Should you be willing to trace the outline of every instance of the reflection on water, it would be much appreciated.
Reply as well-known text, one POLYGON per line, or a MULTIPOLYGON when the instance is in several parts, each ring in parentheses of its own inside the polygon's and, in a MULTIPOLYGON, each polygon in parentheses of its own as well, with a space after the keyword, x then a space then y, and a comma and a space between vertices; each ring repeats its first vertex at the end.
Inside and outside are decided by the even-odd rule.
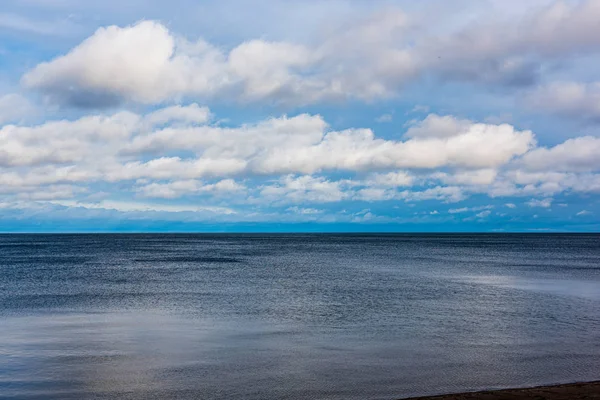
POLYGON ((0 398, 100 398, 161 399, 169 398, 326 399, 386 399, 445 392, 600 379, 600 236, 512 236, 490 235, 408 236, 404 235, 362 236, 308 236, 104 235, 73 236, 0 236, 0 398))
POLYGON ((600 291, 597 281, 589 281, 569 279, 528 278, 530 277, 508 276, 495 275, 493 276, 468 276, 463 278, 468 282, 479 284, 485 284, 508 289, 524 290, 564 296, 572 296, 586 298, 593 300, 600 300, 600 291))

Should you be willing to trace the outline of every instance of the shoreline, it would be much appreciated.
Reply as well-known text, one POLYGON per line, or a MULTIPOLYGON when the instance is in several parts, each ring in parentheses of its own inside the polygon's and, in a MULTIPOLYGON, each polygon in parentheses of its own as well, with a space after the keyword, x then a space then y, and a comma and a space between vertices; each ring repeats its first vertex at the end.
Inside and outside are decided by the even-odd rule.
POLYGON ((519 400, 523 399, 550 400, 587 400, 600 399, 600 381, 587 382, 542 386, 526 388, 520 388, 458 393, 441 395, 405 398, 401 400, 502 400, 519 400))

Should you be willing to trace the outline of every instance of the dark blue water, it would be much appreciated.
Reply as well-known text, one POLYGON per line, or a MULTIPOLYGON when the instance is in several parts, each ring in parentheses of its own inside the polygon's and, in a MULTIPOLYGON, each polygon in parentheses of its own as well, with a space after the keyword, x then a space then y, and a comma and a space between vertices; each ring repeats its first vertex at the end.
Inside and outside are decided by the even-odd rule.
POLYGON ((600 235, 592 235, 154 235, 0 235, 0 398, 43 398, 210 399, 233 398, 256 399, 390 399, 427 394, 600 379, 600 235))

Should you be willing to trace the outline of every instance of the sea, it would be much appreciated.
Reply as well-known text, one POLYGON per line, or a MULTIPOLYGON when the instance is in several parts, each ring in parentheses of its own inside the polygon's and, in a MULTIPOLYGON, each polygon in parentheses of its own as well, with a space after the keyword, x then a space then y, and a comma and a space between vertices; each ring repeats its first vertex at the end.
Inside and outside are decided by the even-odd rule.
POLYGON ((600 380, 600 235, 588 234, 122 234, 35 235, 0 235, 0 399, 400 399, 412 396, 600 380))

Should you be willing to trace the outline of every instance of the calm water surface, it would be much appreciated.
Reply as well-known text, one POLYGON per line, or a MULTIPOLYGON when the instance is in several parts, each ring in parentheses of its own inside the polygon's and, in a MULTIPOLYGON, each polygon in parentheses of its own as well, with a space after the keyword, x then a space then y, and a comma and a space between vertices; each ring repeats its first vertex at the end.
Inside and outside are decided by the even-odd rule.
POLYGON ((259 399, 389 399, 437 393, 600 379, 600 235, 161 235, 0 235, 0 398, 30 399, 37 398, 213 399, 230 398, 259 399))

